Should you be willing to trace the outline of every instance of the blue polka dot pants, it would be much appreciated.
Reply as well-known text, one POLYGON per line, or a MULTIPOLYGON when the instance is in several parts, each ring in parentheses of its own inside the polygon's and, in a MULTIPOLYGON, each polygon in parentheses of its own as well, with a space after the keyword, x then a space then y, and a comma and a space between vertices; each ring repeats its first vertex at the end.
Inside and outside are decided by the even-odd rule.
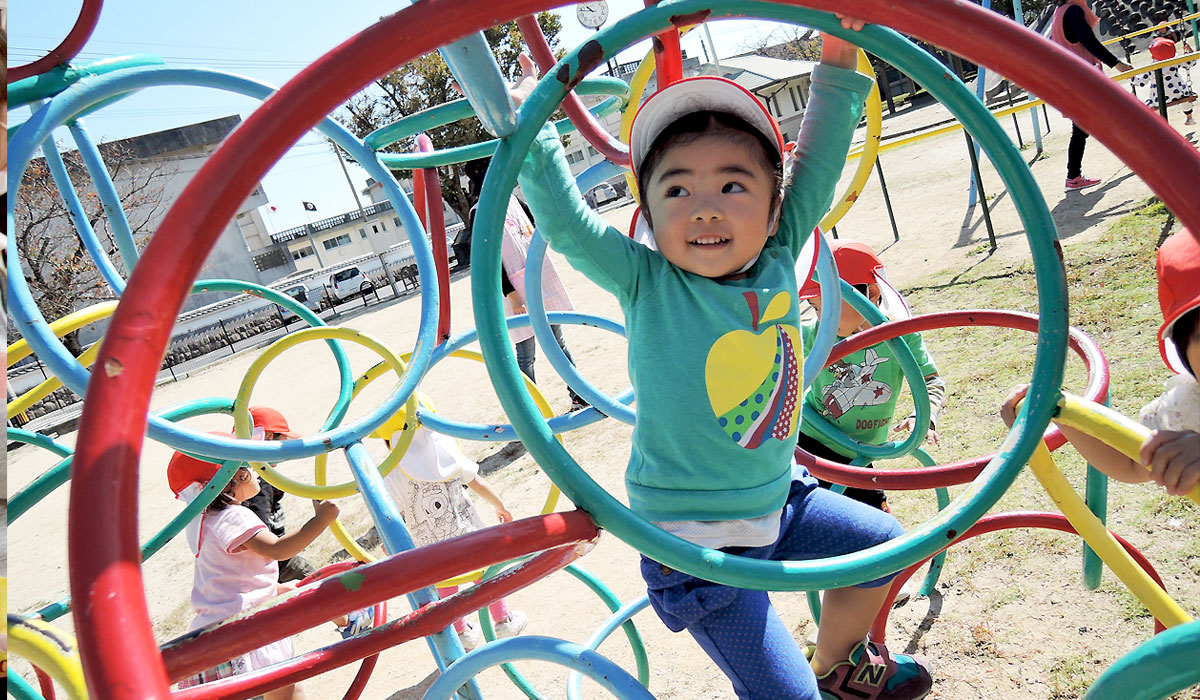
MULTIPOLYGON (((815 676, 798 645, 773 608, 766 592, 733 588, 695 578, 643 557, 640 571, 647 584, 650 604, 669 629, 676 632, 686 629, 728 677, 741 700, 819 700, 815 676)), ((767 560, 803 560, 823 558, 858 551, 900 536, 904 528, 889 514, 819 487, 810 475, 794 481, 782 514, 779 539, 771 545, 754 548, 726 548, 729 553, 767 560)), ((860 585, 872 587, 888 584, 894 574, 860 585)))

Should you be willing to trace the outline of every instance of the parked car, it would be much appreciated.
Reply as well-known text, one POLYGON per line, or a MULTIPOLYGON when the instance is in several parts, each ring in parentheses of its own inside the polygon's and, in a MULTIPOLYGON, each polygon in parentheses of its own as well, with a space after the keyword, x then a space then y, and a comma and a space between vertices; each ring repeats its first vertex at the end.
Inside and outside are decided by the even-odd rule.
POLYGON ((607 183, 603 183, 592 189, 587 195, 593 207, 599 207, 610 202, 620 199, 620 195, 613 186, 607 183))
MULTIPOLYGON (((280 290, 281 292, 291 297, 319 315, 320 311, 329 303, 323 299, 324 293, 323 288, 309 289, 304 283, 298 283, 280 290)), ((296 315, 289 310, 282 307, 281 312, 285 321, 296 315)))
POLYGON ((328 288, 336 303, 340 303, 357 295, 370 293, 374 291, 374 285, 355 265, 333 272, 329 277, 328 288))

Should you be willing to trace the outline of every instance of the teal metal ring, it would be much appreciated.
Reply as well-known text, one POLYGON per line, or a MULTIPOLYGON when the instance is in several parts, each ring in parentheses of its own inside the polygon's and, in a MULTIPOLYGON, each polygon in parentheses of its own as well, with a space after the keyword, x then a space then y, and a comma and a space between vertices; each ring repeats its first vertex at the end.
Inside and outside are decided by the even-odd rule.
MULTIPOLYGON (((463 99, 428 109, 403 118, 368 135, 363 142, 370 148, 376 151, 402 139, 433 128, 446 125, 473 115, 470 105, 463 99)), ((493 139, 478 143, 427 152, 397 153, 378 153, 379 162, 393 170, 402 170, 445 166, 490 156, 494 153, 499 140, 493 139)), ((591 112, 597 118, 601 118, 624 107, 629 99, 629 86, 621 80, 613 78, 597 78, 584 81, 576 91, 582 94, 610 95, 610 97, 592 108, 591 112)), ((575 130, 575 125, 565 118, 554 123, 559 134, 565 134, 575 130)))
MULTIPOLYGON (((806 9, 752 1, 681 0, 645 9, 597 33, 587 44, 590 59, 604 59, 630 43, 672 26, 670 17, 709 9, 708 18, 756 17, 804 24, 858 44, 869 52, 884 57, 926 87, 960 119, 983 146, 1017 203, 1032 249, 1042 322, 1030 397, 995 459, 984 469, 973 488, 921 526, 891 542, 856 553, 814 561, 756 561, 700 547, 651 526, 597 485, 555 440, 524 391, 514 362, 504 354, 509 339, 503 328, 500 287, 498 237, 486 235, 475 239, 473 272, 474 306, 484 356, 503 406, 532 455, 567 496, 618 537, 650 557, 674 569, 726 585, 759 590, 806 590, 850 586, 892 573, 934 553, 982 516, 1011 484, 1038 443, 1054 409, 1066 356, 1067 320, 1065 280, 1056 247, 1054 223, 1039 190, 1021 156, 982 104, 939 62, 893 30, 869 25, 859 32, 846 31, 833 15, 806 9)), ((576 49, 542 80, 522 107, 520 128, 500 145, 486 177, 479 208, 482 231, 499 230, 499 218, 526 152, 537 131, 564 97, 574 75, 587 72, 576 49)))

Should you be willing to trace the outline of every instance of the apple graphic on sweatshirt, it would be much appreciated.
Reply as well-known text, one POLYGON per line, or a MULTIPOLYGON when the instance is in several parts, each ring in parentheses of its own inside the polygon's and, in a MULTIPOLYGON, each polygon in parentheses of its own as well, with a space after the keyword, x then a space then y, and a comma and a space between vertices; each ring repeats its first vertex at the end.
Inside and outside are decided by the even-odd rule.
POLYGON ((795 432, 799 411, 798 393, 801 382, 800 343, 798 330, 794 325, 770 322, 784 318, 790 310, 792 297, 786 292, 778 292, 760 315, 758 294, 748 290, 744 295, 748 306, 751 330, 733 330, 721 336, 713 345, 707 357, 705 371, 706 385, 711 406, 718 423, 730 438, 740 446, 754 449, 769 438, 786 439, 795 432))

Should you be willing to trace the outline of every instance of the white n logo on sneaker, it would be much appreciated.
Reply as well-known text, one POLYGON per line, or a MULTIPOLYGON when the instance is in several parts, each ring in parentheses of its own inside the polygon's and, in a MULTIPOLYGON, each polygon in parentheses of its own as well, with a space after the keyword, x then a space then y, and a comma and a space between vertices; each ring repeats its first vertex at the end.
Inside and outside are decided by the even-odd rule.
POLYGON ((857 673, 853 680, 854 683, 871 687, 879 687, 883 682, 886 676, 887 666, 884 664, 872 664, 861 664, 857 670, 857 673))

